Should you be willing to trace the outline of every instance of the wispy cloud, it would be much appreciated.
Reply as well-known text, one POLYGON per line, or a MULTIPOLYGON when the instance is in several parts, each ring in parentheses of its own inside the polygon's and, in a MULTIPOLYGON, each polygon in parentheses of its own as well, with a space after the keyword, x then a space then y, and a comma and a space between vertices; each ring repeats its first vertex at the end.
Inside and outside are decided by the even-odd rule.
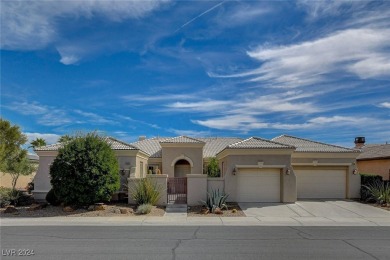
POLYGON ((176 135, 181 135, 193 137, 204 137, 209 136, 211 135, 211 131, 205 131, 187 130, 183 130, 170 128, 170 129, 166 130, 173 133, 176 135))
MULTIPOLYGON (((95 0, 77 1, 57 1, 53 0, 39 1, 30 1, 16 0, 14 1, 3 1, 1 7, 1 48, 11 50, 35 50, 43 48, 51 44, 57 44, 61 38, 61 34, 58 23, 59 19, 78 17, 89 19, 95 17, 101 17, 112 22, 119 22, 128 19, 139 19, 151 13, 170 0, 158 0, 154 1, 150 0, 140 1, 95 0)), ((75 63, 79 58, 76 53, 66 50, 60 49, 61 58, 61 62, 66 65, 75 63)))
POLYGON ((389 108, 390 110, 390 102, 384 102, 379 104, 380 107, 389 108))
MULTIPOLYGON (((41 104, 37 102, 30 102, 24 101, 22 102, 13 102, 9 105, 4 105, 4 107, 8 109, 16 112, 23 115, 29 115, 36 116, 38 123, 42 125, 49 126, 58 126, 71 123, 72 121, 71 117, 62 109, 41 104)), ((77 123, 74 120, 73 123, 77 123)))
POLYGON ((28 143, 29 143, 37 138, 43 138, 46 142, 48 144, 52 144, 57 142, 60 137, 61 136, 57 134, 45 133, 40 133, 24 132, 28 139, 28 143))
POLYGON ((76 110, 78 109, 74 110, 75 113, 80 115, 84 117, 87 121, 92 123, 95 124, 118 124, 118 122, 106 118, 102 116, 95 113, 82 111, 83 110, 76 110))

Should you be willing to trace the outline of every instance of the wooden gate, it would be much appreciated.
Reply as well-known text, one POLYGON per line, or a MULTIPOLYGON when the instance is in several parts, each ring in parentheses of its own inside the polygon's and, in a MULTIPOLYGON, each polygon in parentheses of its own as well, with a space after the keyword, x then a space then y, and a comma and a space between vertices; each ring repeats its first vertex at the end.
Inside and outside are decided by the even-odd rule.
POLYGON ((167 203, 170 204, 186 204, 187 202, 187 178, 185 177, 176 177, 174 178, 168 178, 167 185, 167 203))

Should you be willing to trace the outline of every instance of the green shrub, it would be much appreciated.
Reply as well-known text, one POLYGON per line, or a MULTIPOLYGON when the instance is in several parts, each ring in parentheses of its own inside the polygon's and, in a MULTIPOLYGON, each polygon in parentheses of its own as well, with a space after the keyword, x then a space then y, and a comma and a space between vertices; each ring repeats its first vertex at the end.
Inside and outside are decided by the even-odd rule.
POLYGON ((47 193, 46 197, 46 201, 51 205, 55 206, 59 206, 61 203, 60 199, 56 196, 54 189, 52 189, 47 193))
POLYGON ((219 191, 219 189, 217 190, 213 190, 209 193, 207 193, 207 200, 205 201, 201 201, 201 202, 210 212, 214 213, 215 209, 217 208, 224 209, 228 209, 226 202, 227 199, 229 195, 219 191))
POLYGON ((378 175, 364 174, 360 174, 361 178, 361 187, 360 191, 361 199, 362 201, 371 202, 375 202, 375 201, 372 197, 370 192, 367 187, 373 185, 377 182, 381 182, 383 181, 382 176, 378 175))
POLYGON ((3 208, 11 204, 11 193, 12 189, 11 188, 1 187, 0 188, 0 207, 3 208))
POLYGON ((94 133, 87 133, 89 134, 76 136, 69 141, 65 143, 63 147, 59 149, 58 154, 50 168, 51 184, 59 199, 68 205, 75 205, 79 206, 90 205, 99 202, 109 201, 112 194, 119 189, 120 185, 119 167, 117 159, 114 152, 104 138, 94 133))
POLYGON ((369 185, 365 186, 369 193, 371 198, 376 202, 380 204, 390 204, 390 182, 385 182, 377 180, 373 183, 369 185))
POLYGON ((138 205, 147 204, 156 205, 161 196, 161 187, 159 186, 154 182, 148 178, 142 178, 144 179, 140 179, 130 191, 132 197, 137 204, 138 205))
POLYGON ((210 157, 206 167, 206 172, 209 177, 220 177, 220 171, 219 164, 218 160, 214 157, 210 157))
POLYGON ((143 204, 139 205, 136 211, 136 214, 149 214, 151 211, 153 207, 151 204, 143 204))

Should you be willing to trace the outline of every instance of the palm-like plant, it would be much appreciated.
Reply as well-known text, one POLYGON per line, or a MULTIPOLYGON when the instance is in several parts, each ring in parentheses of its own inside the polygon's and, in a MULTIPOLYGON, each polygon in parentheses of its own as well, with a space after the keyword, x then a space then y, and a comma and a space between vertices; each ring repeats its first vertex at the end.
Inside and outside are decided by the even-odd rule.
POLYGON ((371 196, 377 203, 382 204, 390 204, 390 182, 384 183, 386 182, 380 181, 375 181, 373 184, 365 186, 365 187, 369 192, 371 196))
POLYGON ((46 145, 46 141, 42 138, 37 138, 29 143, 31 144, 30 148, 31 146, 34 150, 35 149, 39 147, 44 146, 46 145))

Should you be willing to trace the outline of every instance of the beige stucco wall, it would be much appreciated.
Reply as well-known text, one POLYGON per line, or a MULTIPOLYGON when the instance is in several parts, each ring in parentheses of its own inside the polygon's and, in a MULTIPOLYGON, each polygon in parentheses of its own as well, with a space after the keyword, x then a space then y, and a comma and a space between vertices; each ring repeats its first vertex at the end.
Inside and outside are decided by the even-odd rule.
POLYGON ((225 192, 229 194, 228 200, 229 202, 236 201, 237 195, 237 175, 232 174, 234 168, 238 165, 258 165, 258 162, 263 162, 264 166, 271 165, 284 165, 287 167, 280 168, 281 174, 281 198, 282 202, 292 202, 296 201, 297 194, 296 193, 296 179, 295 175, 291 169, 290 175, 286 175, 285 172, 291 164, 291 158, 290 154, 272 154, 274 155, 259 154, 257 155, 253 154, 251 155, 229 155, 225 157, 220 159, 220 164, 222 168, 222 162, 224 166, 223 171, 224 175, 223 177, 225 181, 225 192))
POLYGON ((49 173, 50 171, 50 166, 53 162, 56 156, 56 153, 51 153, 51 155, 46 155, 40 154, 39 157, 39 166, 36 174, 34 180, 34 188, 33 192, 35 200, 45 200, 46 195, 47 193, 51 188, 50 180, 51 178, 49 173))
POLYGON ((225 192, 224 183, 224 179, 222 178, 207 178, 207 192, 209 192, 209 193, 213 190, 219 190, 221 192, 225 192))
POLYGON ((382 159, 378 160, 371 160, 357 161, 357 166, 360 173, 362 173, 373 174, 382 176, 384 180, 389 180, 390 176, 390 159, 382 159))
POLYGON ((202 147, 162 147, 162 174, 166 174, 170 177, 174 177, 174 164, 179 160, 188 158, 192 161, 191 174, 203 174, 203 152, 202 147))
POLYGON ((187 176, 187 204, 191 206, 198 205, 199 205, 201 200, 205 201, 207 198, 207 175, 201 174, 190 174, 188 175, 187 176))
MULTIPOLYGON (((35 175, 36 175, 36 172, 34 172, 30 175, 26 176, 20 176, 17 181, 16 186, 17 189, 25 189, 29 183, 33 180, 35 175)), ((6 173, 0 172, 0 186, 3 187, 11 188, 12 186, 12 179, 10 175, 6 173)))
MULTIPOLYGON (((159 189, 161 195, 157 205, 161 206, 165 206, 167 203, 167 180, 168 176, 166 175, 160 174, 162 175, 148 175, 147 178, 149 178, 156 184, 159 189)), ((128 179, 128 184, 129 190, 128 203, 131 204, 136 204, 136 203, 132 197, 132 191, 140 180, 140 178, 137 178, 131 177, 129 178, 128 179)))

